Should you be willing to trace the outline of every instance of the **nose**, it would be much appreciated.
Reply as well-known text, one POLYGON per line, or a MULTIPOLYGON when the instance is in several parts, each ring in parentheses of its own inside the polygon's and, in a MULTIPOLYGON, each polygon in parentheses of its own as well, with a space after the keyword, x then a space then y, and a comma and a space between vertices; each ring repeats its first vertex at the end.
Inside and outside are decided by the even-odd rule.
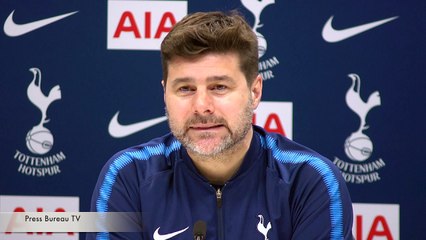
POLYGON ((214 101, 212 97, 207 91, 203 91, 197 90, 196 94, 194 96, 193 101, 193 105, 194 113, 197 113, 201 115, 206 115, 214 113, 214 101))

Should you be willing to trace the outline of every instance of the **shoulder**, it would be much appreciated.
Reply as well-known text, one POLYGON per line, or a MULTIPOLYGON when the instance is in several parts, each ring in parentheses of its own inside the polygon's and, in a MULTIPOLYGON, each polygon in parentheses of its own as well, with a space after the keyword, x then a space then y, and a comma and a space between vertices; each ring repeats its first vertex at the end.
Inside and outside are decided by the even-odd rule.
POLYGON ((263 129, 259 128, 255 130, 260 135, 262 148, 264 148, 268 155, 268 166, 278 171, 281 177, 291 177, 287 174, 296 174, 295 170, 299 174, 312 174, 312 171, 305 171, 306 168, 311 168, 316 174, 325 178, 333 177, 334 175, 339 174, 339 171, 335 165, 328 159, 317 152, 303 145, 289 139, 279 134, 265 132, 263 129))
POLYGON ((103 212, 110 211, 139 211, 139 191, 140 187, 151 179, 159 174, 172 169, 176 158, 182 145, 170 134, 154 139, 146 143, 125 149, 112 156, 106 163, 102 169, 100 174, 92 196, 91 210, 95 211, 103 212))
MULTIPOLYGON (((310 226, 305 226, 302 222, 318 222, 314 225, 322 226, 322 230, 330 232, 331 239, 343 239, 343 235, 350 237, 352 225, 352 209, 350 196, 344 180, 339 170, 330 160, 311 149, 277 134, 273 134, 260 131, 259 133, 263 147, 267 153, 268 157, 268 166, 274 178, 279 181, 274 181, 284 193, 289 197, 290 207, 293 211, 293 220, 302 224, 296 226, 294 236, 305 236, 305 230, 310 226), (310 218, 316 216, 314 220, 310 218)), ((311 239, 318 238, 312 236, 306 237, 301 237, 301 239, 311 239)))
POLYGON ((268 167, 276 176, 280 182, 285 184, 283 186, 289 187, 299 192, 309 192, 314 191, 319 193, 324 192, 328 197, 336 200, 335 205, 341 204, 339 199, 334 196, 340 196, 347 193, 346 184, 339 170, 330 160, 311 149, 286 138, 282 135, 260 131, 262 146, 267 153, 268 159, 268 167))
POLYGON ((168 135, 153 139, 145 143, 125 149, 115 154, 107 161, 102 170, 101 175, 109 176, 113 178, 120 174, 130 175, 131 176, 137 174, 139 179, 144 179, 163 171, 172 168, 176 154, 180 150, 181 146, 180 142, 171 134, 166 134, 168 135))

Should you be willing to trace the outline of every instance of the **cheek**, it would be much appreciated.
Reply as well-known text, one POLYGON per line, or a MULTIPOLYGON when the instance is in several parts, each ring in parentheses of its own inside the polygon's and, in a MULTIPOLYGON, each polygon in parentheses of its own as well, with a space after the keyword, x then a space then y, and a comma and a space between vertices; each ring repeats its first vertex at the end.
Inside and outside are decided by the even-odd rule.
POLYGON ((187 115, 188 108, 187 104, 181 101, 179 101, 175 99, 170 98, 166 98, 165 104, 169 115, 169 117, 176 119, 182 118, 187 115))
POLYGON ((241 98, 237 98, 230 101, 225 102, 219 106, 216 107, 216 111, 221 113, 217 113, 220 114, 231 121, 237 121, 234 119, 239 118, 237 117, 241 115, 241 113, 245 111, 247 104, 247 99, 241 98))

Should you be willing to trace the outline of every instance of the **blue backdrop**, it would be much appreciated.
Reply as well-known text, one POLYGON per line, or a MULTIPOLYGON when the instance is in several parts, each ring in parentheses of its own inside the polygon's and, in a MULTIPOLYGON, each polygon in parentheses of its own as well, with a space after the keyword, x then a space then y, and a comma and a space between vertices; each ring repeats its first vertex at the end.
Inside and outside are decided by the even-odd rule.
MULTIPOLYGON (((423 219, 426 215, 425 132, 426 18, 426 2, 418 0, 340 1, 225 0, 189 1, 114 1, 0 0, 0 22, 3 27, 0 34, 0 195, 27 196, 73 196, 79 198, 79 211, 88 211, 92 192, 100 170, 109 157, 123 148, 143 142, 169 131, 167 124, 162 118, 145 129, 131 130, 129 136, 119 136, 123 126, 164 116, 164 105, 160 81, 162 77, 158 45, 172 24, 188 12, 237 9, 243 14, 256 32, 265 50, 260 56, 260 69, 264 79, 263 101, 292 102, 292 139, 313 148, 331 160, 343 171, 354 203, 398 204, 400 208, 399 224, 400 234, 395 239, 424 239, 423 219), (118 123, 109 129, 113 116, 118 112, 118 123)), ((278 128, 279 122, 272 122, 269 128, 278 128)), ((281 110, 268 108, 270 113, 281 110)))

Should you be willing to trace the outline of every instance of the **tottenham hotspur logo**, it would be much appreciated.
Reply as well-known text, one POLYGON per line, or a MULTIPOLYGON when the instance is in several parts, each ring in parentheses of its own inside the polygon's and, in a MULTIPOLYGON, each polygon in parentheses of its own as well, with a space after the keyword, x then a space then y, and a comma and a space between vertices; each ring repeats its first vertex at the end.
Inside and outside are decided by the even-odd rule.
MULTIPOLYGON (((258 42, 258 53, 259 59, 266 54, 267 48, 267 43, 266 38, 258 31, 263 25, 260 20, 260 17, 263 11, 267 6, 275 3, 275 0, 241 0, 241 2, 244 6, 247 9, 254 15, 255 21, 253 26, 253 30, 257 36, 258 42)), ((259 72, 261 75, 263 80, 266 80, 274 78, 272 68, 280 63, 274 55, 273 57, 263 60, 259 62, 259 72)))
POLYGON ((268 222, 265 227, 264 216, 259 214, 258 216, 259 220, 259 222, 257 226, 257 230, 264 236, 264 240, 269 240, 269 237, 268 239, 267 235, 269 231, 272 227, 271 222, 268 222))
POLYGON ((47 119, 47 110, 51 103, 57 100, 61 99, 61 91, 59 85, 54 86, 50 91, 48 95, 44 94, 41 89, 41 71, 37 68, 31 68, 30 70, 33 74, 33 79, 27 89, 27 94, 29 99, 41 112, 41 119, 38 125, 34 126, 28 133, 26 139, 27 146, 30 151, 35 154, 45 154, 50 151, 53 145, 53 136, 49 130, 50 129, 45 128, 44 124, 49 122, 49 119, 47 119))
POLYGON ((252 12, 255 17, 255 22, 253 27, 253 31, 254 31, 258 39, 258 44, 259 58, 263 56, 265 53, 267 49, 267 42, 263 35, 262 34, 258 32, 258 28, 262 27, 263 25, 264 24, 260 24, 260 16, 264 8, 269 5, 275 3, 275 0, 241 0, 242 4, 250 11, 252 12))
POLYGON ((17 171, 26 175, 42 177, 48 175, 54 175, 60 173, 58 163, 66 158, 62 151, 53 155, 47 156, 41 156, 47 153, 52 149, 54 142, 53 136, 50 130, 45 127, 45 124, 50 121, 47 116, 47 111, 50 105, 54 102, 61 99, 61 91, 59 85, 53 86, 47 95, 43 93, 41 85, 42 83, 41 71, 37 68, 32 68, 28 69, 33 73, 33 78, 27 88, 27 95, 30 102, 40 110, 41 116, 40 120, 37 125, 33 126, 28 132, 25 139, 27 148, 31 153, 37 156, 26 155, 17 149, 14 157, 20 164, 17 171))
POLYGON ((345 143, 345 152, 347 156, 351 159, 355 161, 364 161, 370 157, 373 150, 373 146, 372 142, 368 136, 363 133, 363 131, 368 129, 368 125, 366 125, 366 117, 370 110, 375 107, 381 105, 381 99, 378 91, 373 92, 369 97, 367 101, 362 100, 360 94, 360 90, 361 80, 357 74, 351 74, 347 75, 352 79, 352 84, 346 94, 346 102, 350 109, 358 115, 360 119, 360 126, 357 131, 353 132, 347 139, 345 143))
POLYGON ((373 152, 373 143, 370 138, 363 132, 369 128, 366 122, 367 115, 372 109, 381 105, 381 99, 378 90, 370 94, 367 101, 362 100, 360 92, 361 88, 361 78, 356 74, 352 73, 347 76, 353 81, 346 93, 346 102, 348 107, 359 117, 360 123, 358 129, 347 138, 344 144, 344 149, 348 158, 357 163, 351 163, 335 158, 334 162, 341 170, 344 177, 347 182, 356 183, 374 182, 380 180, 377 170, 385 166, 385 162, 381 159, 368 163, 361 163, 370 158, 373 152))

